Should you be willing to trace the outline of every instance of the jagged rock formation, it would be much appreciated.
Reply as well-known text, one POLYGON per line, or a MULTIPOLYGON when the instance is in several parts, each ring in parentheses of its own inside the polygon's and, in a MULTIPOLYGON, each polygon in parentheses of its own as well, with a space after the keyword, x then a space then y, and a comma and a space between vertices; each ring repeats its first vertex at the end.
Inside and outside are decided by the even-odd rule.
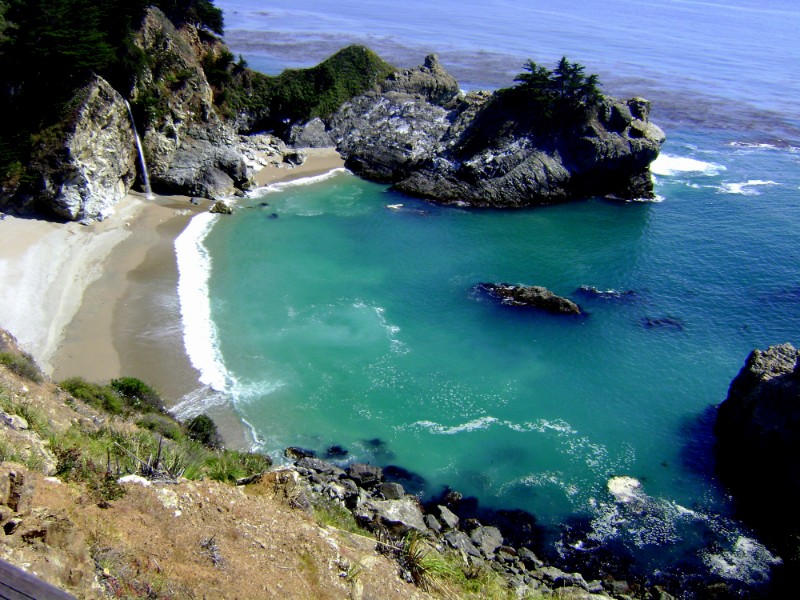
POLYGON ((663 132, 649 121, 649 101, 639 98, 622 101, 606 97, 582 119, 572 123, 544 124, 518 94, 480 92, 461 95, 454 80, 444 71, 432 55, 421 68, 397 73, 383 83, 379 89, 354 98, 329 119, 329 130, 349 168, 367 178, 394 183, 399 190, 445 203, 498 207, 516 207, 559 202, 575 198, 600 195, 624 198, 653 197, 649 167, 665 139, 663 132))
POLYGON ((31 163, 31 171, 37 173, 34 182, 21 188, 11 204, 18 212, 38 211, 69 221, 106 217, 118 201, 128 192, 136 176, 136 147, 129 116, 122 96, 100 77, 94 77, 88 84, 79 90, 73 103, 75 107, 67 119, 40 141, 34 151, 31 163))
POLYGON ((717 464, 720 475, 733 491, 745 514, 774 543, 797 546, 797 537, 800 532, 800 516, 797 511, 800 500, 800 366, 800 352, 788 343, 752 352, 741 370, 731 383, 727 398, 719 407, 715 430, 717 441, 717 464))
POLYGON ((546 288, 539 286, 514 285, 506 283, 480 283, 477 287, 478 291, 483 291, 500 300, 502 304, 510 306, 538 308, 549 312, 558 314, 577 315, 582 314, 579 306, 567 298, 561 297, 546 288))
POLYGON ((203 70, 201 60, 203 56, 218 54, 225 48, 217 39, 202 39, 196 28, 187 24, 178 30, 159 9, 149 8, 134 42, 149 58, 148 65, 133 88, 133 101, 144 108, 147 119, 143 137, 154 189, 166 192, 217 198, 232 194, 236 190, 250 187, 253 173, 248 167, 241 150, 239 137, 231 126, 222 119, 214 106, 212 89, 203 70))

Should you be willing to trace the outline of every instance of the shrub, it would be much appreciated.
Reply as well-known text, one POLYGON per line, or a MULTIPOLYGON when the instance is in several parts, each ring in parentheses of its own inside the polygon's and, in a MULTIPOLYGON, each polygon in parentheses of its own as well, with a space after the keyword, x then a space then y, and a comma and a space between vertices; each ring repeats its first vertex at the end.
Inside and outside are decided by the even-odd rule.
POLYGON ((211 418, 204 414, 200 414, 187 422, 186 429, 188 436, 192 439, 212 448, 217 448, 221 446, 221 438, 218 432, 217 426, 211 418))
POLYGON ((60 387, 76 398, 84 401, 93 406, 104 410, 113 414, 121 414, 123 407, 122 399, 111 387, 89 382, 80 377, 74 377, 61 382, 60 387))
POLYGON ((11 371, 21 377, 40 384, 44 379, 41 371, 30 354, 26 353, 18 354, 3 351, 5 352, 0 352, 0 364, 4 365, 11 371))
POLYGON ((131 408, 140 412, 164 411, 164 405, 161 397, 156 390, 140 380, 132 377, 122 377, 124 378, 114 379, 110 382, 110 387, 120 395, 131 408))
POLYGON ((137 426, 151 431, 171 440, 178 441, 184 437, 184 432, 181 424, 174 419, 166 415, 149 413, 144 415, 136 422, 137 426))

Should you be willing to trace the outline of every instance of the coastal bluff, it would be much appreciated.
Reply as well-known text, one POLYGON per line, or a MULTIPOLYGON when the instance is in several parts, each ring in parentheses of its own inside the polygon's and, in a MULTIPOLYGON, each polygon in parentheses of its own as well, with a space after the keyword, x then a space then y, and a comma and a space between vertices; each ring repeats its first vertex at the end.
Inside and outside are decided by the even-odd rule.
POLYGON ((800 523, 797 508, 800 503, 800 364, 800 351, 787 343, 753 351, 731 384, 726 400, 719 406, 715 429, 717 444, 717 466, 720 476, 729 487, 748 521, 782 550, 797 548, 800 523))
POLYGON ((19 154, 14 173, 0 181, 0 211, 74 221, 105 218, 138 181, 147 193, 150 182, 154 192, 220 199, 254 188, 258 171, 271 161, 291 163, 298 147, 335 147, 353 172, 367 179, 393 184, 397 190, 444 204, 480 207, 512 208, 548 204, 595 196, 631 199, 654 197, 649 169, 666 137, 649 119, 650 103, 641 98, 620 101, 597 93, 568 110, 550 113, 523 84, 502 90, 464 92, 432 53, 419 68, 397 69, 361 45, 344 48, 314 68, 290 69, 275 77, 251 71, 242 58, 236 63, 230 50, 208 25, 187 20, 176 23, 157 7, 148 7, 136 21, 125 41, 141 62, 120 72, 91 73, 57 111, 61 115, 46 125, 52 114, 18 134, 36 142, 19 154), (265 135, 273 139, 268 153, 263 152, 265 135))

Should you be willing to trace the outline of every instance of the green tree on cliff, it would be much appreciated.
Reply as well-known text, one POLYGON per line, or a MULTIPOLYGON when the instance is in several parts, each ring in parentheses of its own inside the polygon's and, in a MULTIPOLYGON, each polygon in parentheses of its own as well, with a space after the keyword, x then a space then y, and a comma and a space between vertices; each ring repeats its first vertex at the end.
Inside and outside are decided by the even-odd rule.
POLYGON ((584 115, 601 100, 602 95, 599 89, 599 77, 594 74, 585 76, 585 66, 569 61, 563 56, 553 71, 530 60, 524 64, 525 71, 514 79, 518 84, 514 89, 524 93, 525 100, 538 109, 542 117, 549 119, 555 117, 570 117, 584 115))

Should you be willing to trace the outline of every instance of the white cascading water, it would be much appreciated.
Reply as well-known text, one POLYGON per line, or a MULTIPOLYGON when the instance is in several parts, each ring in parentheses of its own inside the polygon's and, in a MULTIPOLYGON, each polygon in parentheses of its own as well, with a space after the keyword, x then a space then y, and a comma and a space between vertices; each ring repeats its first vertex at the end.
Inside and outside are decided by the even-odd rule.
POLYGON ((142 168, 145 191, 147 199, 151 200, 156 199, 152 191, 149 178, 149 174, 142 146, 141 140, 138 134, 130 104, 126 99, 125 102, 131 122, 140 161, 142 168))

